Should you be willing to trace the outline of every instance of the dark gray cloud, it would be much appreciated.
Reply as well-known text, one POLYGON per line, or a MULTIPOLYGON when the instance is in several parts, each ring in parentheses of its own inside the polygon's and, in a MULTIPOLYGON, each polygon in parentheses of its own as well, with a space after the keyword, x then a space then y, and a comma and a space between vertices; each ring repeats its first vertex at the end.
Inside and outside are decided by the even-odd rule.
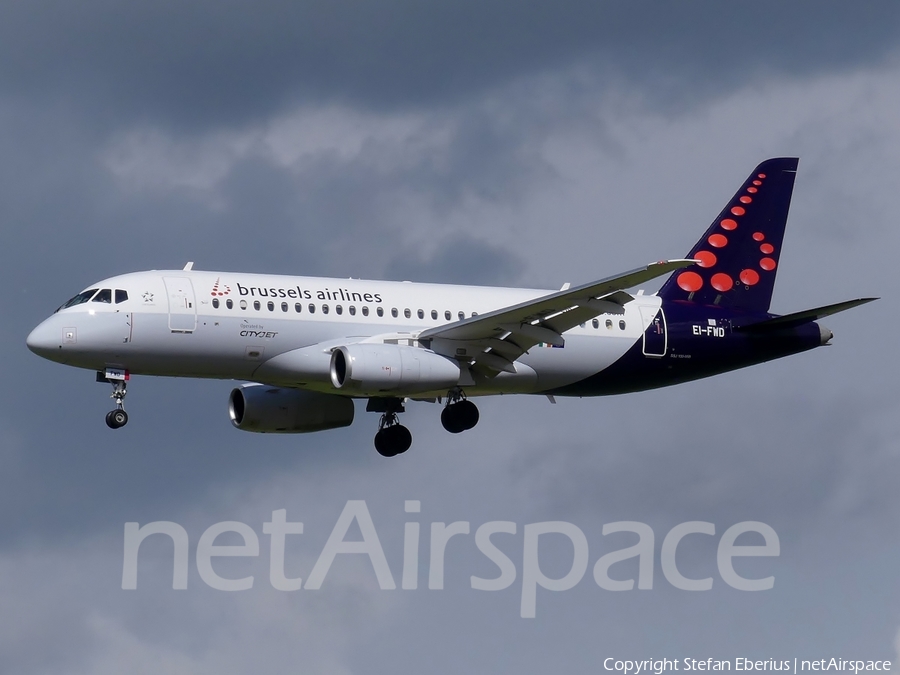
POLYGON ((241 126, 293 103, 332 101, 381 110, 438 106, 476 96, 518 78, 582 63, 589 66, 591 85, 626 81, 651 97, 684 108, 716 92, 729 91, 752 76, 806 76, 878 60, 895 47, 899 10, 891 1, 851 5, 840 2, 761 2, 737 6, 705 1, 672 3, 571 1, 542 6, 509 1, 461 2, 437 6, 405 1, 382 3, 320 2, 298 4, 221 2, 129 4, 101 1, 73 5, 48 2, 6 3, 0 13, 0 88, 9 95, 83 112, 87 124, 108 127, 138 120, 176 129, 241 126))
POLYGON ((487 244, 483 241, 467 237, 450 237, 437 243, 437 251, 432 255, 424 258, 414 251, 403 251, 394 258, 386 271, 387 278, 397 280, 419 280, 428 282, 482 285, 512 285, 521 278, 522 265, 514 256, 499 248, 487 244))

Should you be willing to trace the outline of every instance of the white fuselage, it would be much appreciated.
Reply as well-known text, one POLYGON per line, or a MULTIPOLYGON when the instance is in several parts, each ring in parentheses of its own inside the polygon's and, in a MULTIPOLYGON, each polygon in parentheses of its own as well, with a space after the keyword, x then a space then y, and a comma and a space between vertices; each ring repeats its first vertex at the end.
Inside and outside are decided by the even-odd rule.
MULTIPOLYGON (((89 287, 111 291, 103 297, 60 309, 32 332, 28 344, 47 358, 74 366, 101 371, 108 367, 123 368, 134 374, 250 380, 329 392, 336 391, 328 379, 298 376, 297 355, 314 360, 329 358, 330 348, 358 342, 384 342, 417 346, 419 332, 547 295, 551 290, 522 289, 179 270, 140 272, 109 278, 89 287)), ((621 357, 643 336, 641 306, 659 309, 659 297, 640 295, 624 306, 624 314, 603 315, 565 332, 565 348, 536 345, 517 361, 515 373, 502 372, 494 378, 480 380, 468 390, 470 394, 535 393, 570 384, 601 371, 621 357)))

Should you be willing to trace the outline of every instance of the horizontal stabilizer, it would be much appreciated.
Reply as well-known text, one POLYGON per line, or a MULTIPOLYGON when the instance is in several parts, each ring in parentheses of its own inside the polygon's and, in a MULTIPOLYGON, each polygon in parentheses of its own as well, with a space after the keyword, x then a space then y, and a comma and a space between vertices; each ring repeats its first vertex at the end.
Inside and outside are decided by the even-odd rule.
POLYGON ((758 332, 792 327, 815 321, 824 317, 844 311, 878 299, 879 298, 861 298, 794 313, 747 325, 736 327, 736 330, 747 332, 758 332))

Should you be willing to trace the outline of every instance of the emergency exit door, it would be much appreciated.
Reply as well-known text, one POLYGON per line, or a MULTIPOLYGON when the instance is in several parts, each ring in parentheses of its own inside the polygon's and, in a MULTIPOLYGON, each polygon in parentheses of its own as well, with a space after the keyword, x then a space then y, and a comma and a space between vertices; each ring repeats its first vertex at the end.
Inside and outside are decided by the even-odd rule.
POLYGON ((665 356, 667 345, 667 335, 665 318, 662 307, 641 306, 640 311, 644 330, 643 337, 643 354, 648 357, 660 358, 665 356))

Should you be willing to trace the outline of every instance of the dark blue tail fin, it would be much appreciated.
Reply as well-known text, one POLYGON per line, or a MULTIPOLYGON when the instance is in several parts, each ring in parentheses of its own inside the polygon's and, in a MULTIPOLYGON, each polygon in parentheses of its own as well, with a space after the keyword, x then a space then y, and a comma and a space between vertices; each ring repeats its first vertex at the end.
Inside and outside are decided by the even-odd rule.
POLYGON ((768 311, 773 291, 798 162, 798 158, 776 158, 765 161, 755 169, 686 257, 699 260, 698 264, 677 272, 665 282, 658 294, 665 300, 712 304, 762 312, 768 311))

